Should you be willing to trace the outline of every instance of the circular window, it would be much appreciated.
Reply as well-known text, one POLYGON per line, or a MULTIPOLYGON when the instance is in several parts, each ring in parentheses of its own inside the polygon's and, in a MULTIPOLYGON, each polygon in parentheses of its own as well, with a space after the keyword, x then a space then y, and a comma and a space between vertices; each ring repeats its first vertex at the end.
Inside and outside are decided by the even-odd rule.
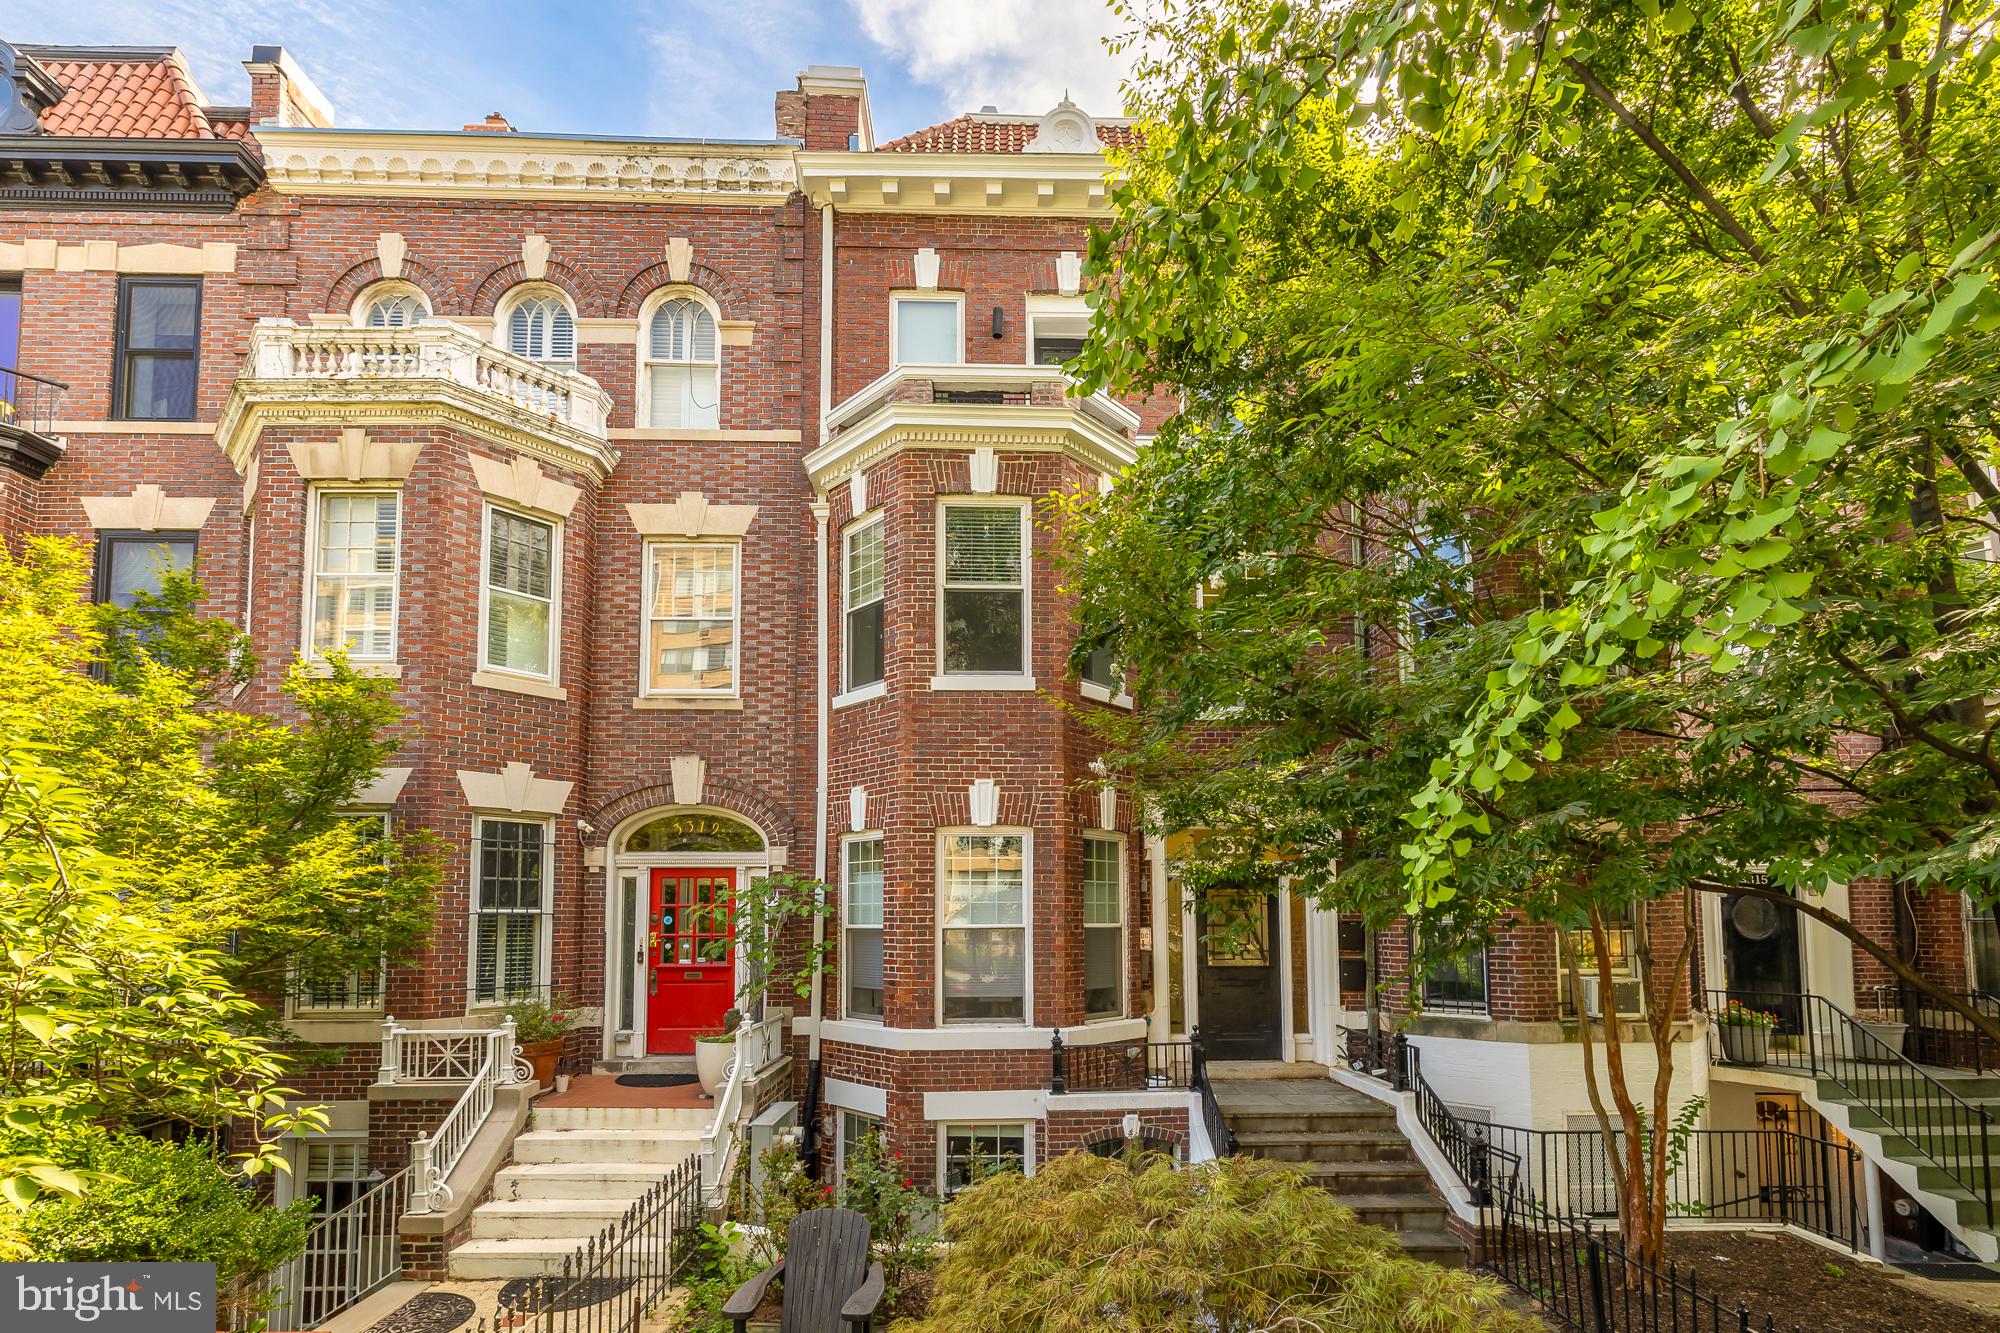
POLYGON ((1759 941, 1771 938, 1780 928, 1779 908, 1767 899, 1746 897, 1737 897, 1730 909, 1731 924, 1746 940, 1759 941))
POLYGON ((663 816, 641 825, 626 839, 625 850, 632 853, 763 851, 766 846, 762 837, 751 825, 725 815, 706 812, 690 812, 663 816))

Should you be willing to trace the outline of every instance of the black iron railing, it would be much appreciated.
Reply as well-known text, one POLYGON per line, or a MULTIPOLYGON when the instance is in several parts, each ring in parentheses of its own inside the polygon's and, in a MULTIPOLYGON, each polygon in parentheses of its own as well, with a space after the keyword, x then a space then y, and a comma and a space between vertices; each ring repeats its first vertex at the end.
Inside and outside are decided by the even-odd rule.
POLYGON ((1732 999, 1762 1013, 1796 1012, 1802 1030, 1791 1035, 1760 1029, 1711 1024, 1715 1057, 1727 1063, 1794 1069, 1835 1085, 1882 1126, 1876 1132, 1900 1137, 1952 1183, 1983 1203, 1985 1219, 1994 1220, 1992 1174, 1988 1169, 1992 1132, 1992 1112, 1961 1097, 1877 1033, 1824 998, 1810 994, 1745 992, 1734 990, 1707 992, 1711 1013, 1722 1011, 1732 999), (1760 1049, 1757 1032, 1767 1034, 1760 1049))
POLYGON ((1778 1324, 1768 1314, 1759 1322, 1741 1302, 1733 1308, 1703 1290, 1695 1270, 1638 1263, 1622 1248, 1615 1236, 1597 1231, 1588 1220, 1572 1220, 1537 1207, 1517 1192, 1501 1194, 1496 1207, 1482 1211, 1479 1236, 1483 1266, 1535 1300, 1560 1328, 1577 1333, 1776 1333, 1778 1324))
POLYGON ((1206 1059, 1202 1051, 1198 1027, 1190 1030, 1190 1087, 1198 1095, 1205 1133, 1213 1151, 1217 1157, 1237 1155, 1238 1150, 1236 1135, 1224 1117, 1209 1080, 1206 1059))
POLYGON ((700 1160, 698 1156, 683 1162, 636 1200, 615 1225, 604 1229, 565 1260, 560 1274, 534 1280, 508 1325, 522 1333, 637 1333, 649 1309, 661 1301, 701 1260, 703 1209, 700 1160))
POLYGON ((6 366, 0 366, 0 426, 11 426, 38 435, 51 436, 61 401, 69 385, 6 366))
POLYGON ((1157 1043, 1119 1042, 1083 1045, 1067 1044, 1059 1028, 1052 1037, 1050 1093, 1125 1091, 1191 1088, 1193 1073, 1193 1044, 1189 1041, 1157 1043))
MULTIPOLYGON (((1983 1074, 1986 1069, 2000 1069, 2000 1045, 1974 1027, 1962 1015, 1920 995, 1904 1049, 1911 1059, 1921 1064, 1961 1069, 1983 1074)), ((2000 1022, 2000 999, 1983 991, 1956 992, 1956 997, 1987 1018, 2000 1022)))

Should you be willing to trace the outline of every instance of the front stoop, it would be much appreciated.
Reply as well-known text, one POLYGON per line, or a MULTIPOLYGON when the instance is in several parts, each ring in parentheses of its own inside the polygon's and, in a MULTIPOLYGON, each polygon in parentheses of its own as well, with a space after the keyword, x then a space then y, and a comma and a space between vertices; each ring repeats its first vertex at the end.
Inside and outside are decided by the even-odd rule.
POLYGON ((489 1200, 471 1212, 470 1238, 454 1248, 448 1258, 448 1275, 459 1282, 556 1274, 579 1247, 618 1222, 631 1205, 679 1164, 696 1153, 710 1112, 694 1107, 542 1107, 536 1108, 534 1129, 515 1138, 512 1163, 495 1176, 489 1200))
POLYGON ((1430 1177, 1397 1127, 1395 1108, 1331 1082, 1318 1067, 1309 1067, 1319 1077, 1259 1077, 1210 1066, 1210 1078, 1222 1113, 1236 1135, 1240 1151, 1248 1156, 1303 1165, 1311 1179, 1357 1213, 1360 1220, 1390 1229, 1410 1255, 1451 1268, 1467 1264, 1467 1247, 1448 1227, 1449 1206, 1430 1190, 1430 1177))

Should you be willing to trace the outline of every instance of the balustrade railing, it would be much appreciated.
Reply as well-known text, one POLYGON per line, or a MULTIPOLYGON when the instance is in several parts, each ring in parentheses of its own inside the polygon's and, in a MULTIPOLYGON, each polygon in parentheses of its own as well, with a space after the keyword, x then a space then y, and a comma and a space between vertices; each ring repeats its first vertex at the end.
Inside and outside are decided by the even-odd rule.
POLYGON ((703 1189, 709 1199, 719 1199, 726 1187, 740 1143, 739 1122, 742 1118, 745 1088, 750 1077, 779 1056, 783 1049, 783 1020, 778 1016, 755 1022, 745 1022, 736 1029, 734 1053, 727 1068, 725 1085, 715 1096, 715 1113, 710 1125, 702 1132, 700 1144, 703 1189))
POLYGON ((406 380, 452 383, 502 400, 524 412, 558 422, 600 439, 606 439, 611 398, 595 381, 571 369, 517 356, 460 327, 441 321, 400 328, 302 327, 284 319, 265 319, 252 328, 249 376, 264 381, 313 380, 335 381, 406 380))
POLYGON ((0 364, 0 426, 9 426, 41 436, 51 436, 61 402, 69 385, 0 364))
POLYGON ((453 1194, 448 1179, 491 1112, 498 1087, 526 1080, 530 1071, 520 1059, 512 1017, 493 1029, 415 1029, 403 1027, 390 1018, 383 1023, 382 1053, 378 1081, 386 1084, 466 1081, 466 1087, 436 1130, 411 1142, 410 1212, 425 1213, 450 1204, 453 1194))
POLYGON ((406 1170, 390 1175, 314 1225, 300 1254, 272 1271, 231 1301, 223 1313, 231 1329, 246 1330, 258 1325, 273 1329, 318 1328, 377 1290, 400 1278, 401 1270, 399 1220, 408 1207, 412 1173, 406 1170))
POLYGON ((1187 1089, 1192 1086, 1193 1045, 1188 1041, 1158 1043, 1138 1042, 1114 1042, 1080 1045, 1067 1043, 1059 1028, 1052 1035, 1050 1089, 1052 1094, 1160 1089, 1187 1089))

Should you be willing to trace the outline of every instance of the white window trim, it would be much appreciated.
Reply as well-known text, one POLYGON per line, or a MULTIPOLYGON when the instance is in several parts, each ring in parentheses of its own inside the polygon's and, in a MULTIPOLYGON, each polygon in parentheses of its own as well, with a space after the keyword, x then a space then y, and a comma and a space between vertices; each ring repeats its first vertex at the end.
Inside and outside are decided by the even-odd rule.
POLYGON ((511 1001, 500 996, 496 973, 496 998, 485 1000, 478 999, 479 923, 483 915, 479 907, 481 856, 484 826, 489 821, 538 825, 544 832, 541 901, 538 913, 534 988, 546 986, 552 979, 553 894, 555 849, 554 819, 501 811, 475 813, 469 856, 468 967, 465 986, 468 1012, 504 1009, 511 1001))
POLYGON ((830 707, 836 710, 864 702, 885 697, 888 691, 886 678, 834 696, 830 701, 830 707))
POLYGON ((350 307, 350 322, 357 327, 367 327, 366 321, 371 307, 380 301, 402 297, 414 298, 422 308, 426 320, 434 317, 435 311, 427 294, 413 283, 403 279, 382 279, 366 285, 356 296, 350 307))
POLYGON ((880 686, 877 695, 886 691, 888 663, 886 653, 887 639, 885 622, 883 637, 884 653, 883 674, 878 680, 856 685, 850 679, 851 649, 849 627, 852 610, 850 553, 853 538, 871 529, 882 528, 884 539, 883 593, 877 600, 886 610, 888 583, 885 511, 878 510, 853 519, 841 532, 841 624, 840 629, 842 694, 834 701, 837 707, 841 701, 856 702, 865 697, 878 697, 862 693, 880 686))
POLYGON ((673 285, 655 290, 643 301, 638 314, 635 347, 637 369, 634 388, 634 425, 642 429, 671 431, 720 429, 724 388, 723 361, 722 316, 719 307, 708 293, 692 285, 673 285), (716 423, 710 426, 655 427, 651 423, 650 366, 655 365, 714 365, 716 369, 716 423), (706 308, 715 325, 717 357, 713 363, 687 362, 653 362, 650 357, 652 319, 662 306, 675 299, 691 299, 706 308))
POLYGON ((965 1030, 1012 1030, 1035 1027, 1034 874, 1034 832, 1029 827, 997 825, 992 827, 948 826, 934 830, 933 969, 934 1023, 938 1029, 965 1030), (1022 840, 1022 926, 1024 951, 1023 972, 1023 1016, 1020 1021, 946 1020, 943 1013, 944 940, 945 930, 942 897, 946 877, 945 842, 952 836, 1002 837, 1018 835, 1022 840))
POLYGON ((499 681, 481 682, 505 687, 509 679, 524 683, 539 682, 559 686, 562 638, 564 524, 561 520, 512 506, 495 504, 489 500, 482 507, 479 576, 478 640, 476 652, 477 675, 502 677, 499 681), (490 567, 493 514, 498 513, 551 528, 548 669, 547 673, 536 673, 495 665, 488 660, 488 621, 492 589, 490 567))
MULTIPOLYGON (((580 352, 582 330, 575 303, 568 293, 556 284, 542 279, 520 282, 504 293, 495 307, 491 337, 493 344, 502 350, 510 352, 509 325, 515 309, 527 301, 552 296, 568 309, 576 336, 573 353, 580 352)), ((574 354, 569 360, 529 358, 537 364, 555 369, 575 369, 579 362, 574 354)))
POLYGON ((935 671, 930 687, 934 690, 960 690, 1031 691, 1037 688, 1032 670, 1034 612, 1033 581, 1034 527, 1031 501, 1024 497, 1004 496, 941 496, 935 505, 934 598, 935 671), (946 667, 945 626, 947 511, 952 507, 995 508, 1012 506, 1020 510, 1022 625, 1020 670, 1013 672, 949 672, 946 667))
POLYGON ((936 1136, 935 1189, 940 1197, 949 1197, 946 1185, 948 1153, 947 1148, 950 1131, 954 1128, 988 1125, 1022 1129, 1022 1169, 1024 1176, 1032 1178, 1036 1173, 1036 1121, 1006 1117, 997 1117, 990 1120, 978 1120, 964 1119, 936 1122, 936 1136))
POLYGON ((642 596, 639 657, 638 700, 675 700, 718 701, 717 707, 741 698, 745 663, 743 620, 744 597, 742 543, 738 540, 650 538, 643 543, 642 596), (726 690, 661 690, 652 688, 652 607, 655 603, 657 565, 654 556, 655 549, 667 547, 713 547, 730 549, 734 565, 734 595, 732 601, 732 644, 735 650, 731 687, 726 690))
MULTIPOLYGON (((1023 352, 1025 364, 1034 365, 1035 327, 1038 319, 1047 318, 1068 320, 1081 317, 1088 328, 1092 310, 1082 296, 1070 297, 1029 294, 1025 301, 1025 338, 1023 352)), ((1047 367, 1052 370, 1058 367, 1047 367)))
POLYGON ((848 850, 851 845, 871 841, 882 844, 886 853, 886 842, 883 830, 862 830, 839 838, 839 915, 840 925, 839 962, 841 982, 840 1009, 842 1018, 858 1023, 880 1026, 886 1019, 886 985, 887 977, 886 936, 888 887, 885 862, 884 882, 882 888, 882 923, 874 926, 854 926, 848 917, 850 907, 848 850), (874 1015, 858 1014, 851 1011, 847 983, 849 962, 848 933, 857 929, 874 929, 884 940, 883 981, 884 985, 883 1014, 874 1015))
MULTIPOLYGON (((960 366, 966 364, 965 298, 963 293, 900 290, 889 293, 889 311, 890 365, 893 369, 904 365, 899 349, 899 324, 897 304, 904 301, 950 304, 956 308, 957 321, 957 344, 956 359, 949 365, 960 366)), ((938 363, 921 362, 908 364, 926 365, 938 363)))
MULTIPOLYGON (((1117 1005, 1115 1010, 1091 1016, 1086 1005, 1083 1011, 1086 1025, 1117 1021, 1124 1018, 1130 1001, 1128 948, 1129 938, 1131 878, 1128 872, 1129 848, 1125 834, 1111 831, 1087 830, 1080 835, 1083 843, 1100 842, 1115 845, 1117 852, 1119 921, 1115 927, 1083 925, 1079 927, 1085 938, 1093 930, 1115 930, 1118 937, 1117 966, 1117 1005)), ((1088 992, 1087 962, 1082 971, 1083 989, 1088 992)))
POLYGON ((845 1184, 845 1160, 849 1145, 847 1133, 847 1117, 851 1115, 870 1122, 879 1133, 886 1136, 887 1124, 885 1117, 848 1107, 835 1107, 835 1152, 834 1156, 836 1184, 845 1184))
POLYGON ((314 608, 321 552, 320 509, 323 496, 349 494, 394 494, 397 514, 394 568, 391 578, 390 644, 388 653, 380 657, 349 652, 348 659, 364 674, 401 674, 398 662, 400 639, 402 547, 407 518, 401 482, 383 482, 362 485, 309 485, 307 494, 305 582, 301 622, 302 657, 309 663, 325 662, 314 641, 314 608))

